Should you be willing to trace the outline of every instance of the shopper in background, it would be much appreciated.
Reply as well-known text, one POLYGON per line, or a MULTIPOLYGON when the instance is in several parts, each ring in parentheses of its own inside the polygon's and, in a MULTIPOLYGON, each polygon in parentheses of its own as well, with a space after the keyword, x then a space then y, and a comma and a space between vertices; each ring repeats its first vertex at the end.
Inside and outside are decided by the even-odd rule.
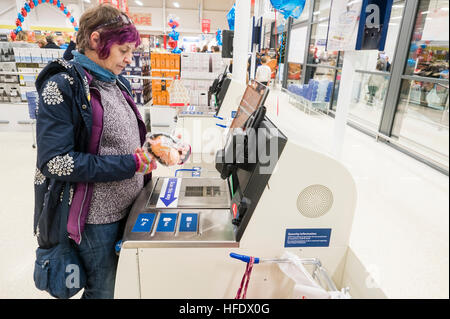
POLYGON ((271 68, 267 65, 268 59, 265 55, 261 59, 262 63, 257 69, 256 73, 255 80, 266 86, 268 86, 268 84, 271 78, 271 72, 272 74, 271 68))
POLYGON ((212 48, 214 53, 219 53, 220 51, 220 47, 218 46, 213 46, 212 48))
MULTIPOLYGON (((377 92, 381 87, 384 83, 384 77, 381 75, 371 74, 368 80, 368 95, 369 95, 368 99, 368 103, 369 105, 373 105, 374 100, 373 102, 375 96, 377 92)), ((378 59, 376 67, 377 71, 384 71, 385 69, 385 61, 382 59, 378 59)))
POLYGON ((67 230, 85 267, 87 282, 82 298, 113 298, 118 257, 115 252, 115 244, 120 238, 129 209, 136 197, 151 177, 150 172, 157 167, 155 160, 141 148, 145 140, 146 128, 132 97, 129 82, 119 74, 132 59, 134 50, 140 43, 139 33, 127 15, 110 5, 99 5, 86 10, 80 19, 77 40, 79 52, 75 51, 73 62, 59 59, 48 64, 38 76, 36 87, 40 97, 37 121, 37 165, 35 181, 35 217, 34 229, 40 248, 50 248, 58 243, 58 212, 69 205, 69 215, 67 230), (68 182, 71 192, 69 201, 61 202, 62 193, 68 182))
POLYGON ((37 43, 39 47, 40 48, 44 48, 47 43, 45 40, 46 39, 39 39, 37 42, 37 43))
POLYGON ((56 44, 58 45, 60 49, 65 49, 63 50, 67 49, 68 45, 65 41, 63 37, 62 36, 58 36, 56 40, 56 44))
POLYGON ((46 37, 46 41, 47 43, 44 47, 44 48, 55 49, 60 49, 60 48, 54 41, 54 39, 52 35, 47 35, 46 37))
POLYGON ((204 45, 201 51, 203 53, 208 53, 208 46, 206 45, 204 45))
POLYGON ((197 46, 195 50, 197 53, 201 52, 201 49, 198 47, 197 46))
POLYGON ((26 42, 28 41, 28 37, 26 32, 22 31, 19 31, 17 34, 15 42, 26 42))

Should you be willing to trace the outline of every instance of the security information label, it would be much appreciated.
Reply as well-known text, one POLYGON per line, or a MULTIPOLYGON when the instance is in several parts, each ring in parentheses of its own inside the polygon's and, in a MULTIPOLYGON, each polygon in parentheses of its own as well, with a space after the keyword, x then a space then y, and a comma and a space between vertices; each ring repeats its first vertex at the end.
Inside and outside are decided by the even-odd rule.
POLYGON ((156 205, 157 208, 176 208, 178 204, 178 199, 180 191, 182 178, 165 178, 161 189, 160 196, 156 205))
POLYGON ((331 234, 331 229, 286 229, 285 242, 284 247, 329 247, 329 245, 331 234))
POLYGON ((183 213, 181 214, 179 230, 181 232, 197 232, 198 218, 198 214, 194 213, 183 213))
POLYGON ((178 214, 176 213, 161 213, 160 216, 156 231, 159 232, 174 232, 175 230, 176 222, 178 214))
POLYGON ((137 219, 133 228, 131 232, 150 232, 152 228, 155 218, 156 214, 154 213, 143 213, 138 215, 137 219))

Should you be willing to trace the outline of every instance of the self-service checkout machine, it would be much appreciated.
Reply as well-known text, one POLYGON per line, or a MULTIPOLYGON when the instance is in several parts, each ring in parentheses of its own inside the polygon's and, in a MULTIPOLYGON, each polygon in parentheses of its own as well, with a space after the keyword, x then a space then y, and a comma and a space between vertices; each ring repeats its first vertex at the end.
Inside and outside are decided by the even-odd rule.
POLYGON ((215 155, 217 150, 222 148, 230 127, 237 127, 243 122, 234 120, 240 110, 247 119, 250 114, 264 103, 269 93, 269 88, 253 80, 246 86, 238 83, 229 78, 226 78, 226 69, 217 82, 219 87, 217 94, 219 101, 217 106, 185 106, 178 112, 177 121, 176 132, 181 134, 186 142, 190 143, 192 150, 192 154, 187 162, 181 167, 163 167, 161 171, 156 171, 155 174, 175 175, 179 171, 185 171, 187 175, 204 177, 205 176, 219 176, 215 167, 215 155))
MULTIPOLYGON (((318 258, 338 287, 342 279, 356 200, 355 184, 352 177, 345 167, 332 158, 292 143, 264 114, 266 109, 260 106, 244 123, 242 129, 231 130, 226 145, 216 153, 216 166, 221 178, 154 178, 140 194, 132 208, 126 224, 118 265, 114 298, 233 298, 240 284, 245 267, 242 263, 229 257, 230 252, 264 258, 278 258, 287 250, 303 258, 318 258)), ((254 267, 247 293, 248 298, 289 298, 294 285, 293 281, 284 275, 275 264, 259 264, 254 267)))

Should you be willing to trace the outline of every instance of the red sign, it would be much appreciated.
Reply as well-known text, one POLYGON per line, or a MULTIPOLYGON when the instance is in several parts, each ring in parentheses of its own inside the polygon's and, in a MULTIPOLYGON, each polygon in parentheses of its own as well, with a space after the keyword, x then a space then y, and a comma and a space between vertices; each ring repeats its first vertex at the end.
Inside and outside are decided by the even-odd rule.
POLYGON ((146 14, 138 13, 128 13, 129 16, 135 25, 150 26, 152 25, 152 20, 151 13, 144 13, 146 14))
POLYGON ((211 21, 210 19, 203 19, 202 18, 201 23, 202 32, 207 33, 211 32, 210 31, 211 21))
POLYGON ((98 2, 99 4, 108 3, 114 6, 123 12, 126 12, 128 15, 129 10, 128 9, 128 0, 98 0, 98 2))

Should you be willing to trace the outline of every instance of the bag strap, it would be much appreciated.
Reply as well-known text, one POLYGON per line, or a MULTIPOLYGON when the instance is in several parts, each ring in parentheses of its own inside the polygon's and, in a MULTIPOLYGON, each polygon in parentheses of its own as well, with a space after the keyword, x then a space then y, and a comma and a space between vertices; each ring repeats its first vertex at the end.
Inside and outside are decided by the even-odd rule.
POLYGON ((70 242, 68 235, 67 226, 68 217, 70 208, 69 204, 70 188, 70 183, 66 182, 64 187, 63 196, 61 204, 60 226, 59 231, 59 244, 67 244, 67 246, 70 242))
POLYGON ((239 288, 236 296, 235 299, 246 299, 246 295, 250 278, 254 263, 255 258, 254 257, 250 257, 250 259, 248 263, 247 262, 246 270, 241 281, 240 288, 239 288), (242 290, 243 292, 242 298, 241 296, 242 290), (245 287, 244 284, 244 280, 245 282, 245 287))

